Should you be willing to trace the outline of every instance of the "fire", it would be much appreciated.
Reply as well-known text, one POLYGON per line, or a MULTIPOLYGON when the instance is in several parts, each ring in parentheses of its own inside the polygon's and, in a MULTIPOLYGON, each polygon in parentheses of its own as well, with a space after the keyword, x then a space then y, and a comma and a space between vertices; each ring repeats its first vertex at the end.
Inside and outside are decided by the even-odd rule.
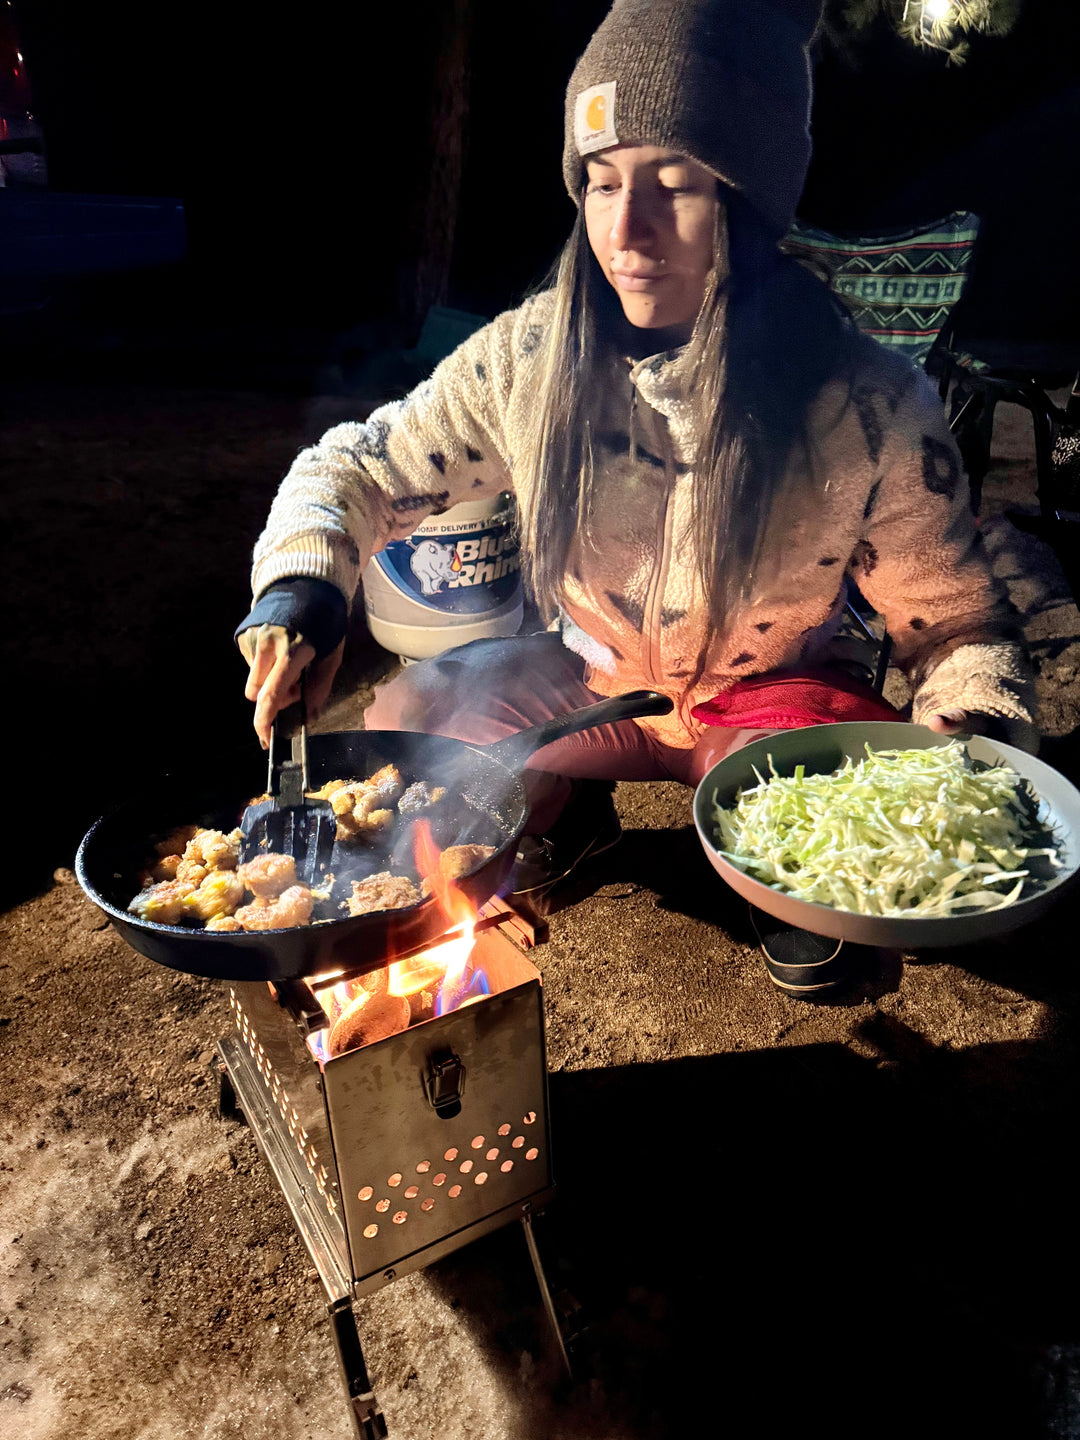
POLYGON ((445 918, 448 938, 420 953, 396 961, 357 980, 348 980, 317 987, 317 993, 330 1025, 308 1037, 309 1048, 322 1065, 335 1054, 383 1038, 414 1023, 444 1014, 487 995, 488 983, 483 971, 468 972, 468 962, 475 943, 476 908, 440 865, 441 855, 427 822, 421 818, 414 827, 414 851, 417 872, 426 879, 429 890, 445 918), (329 1041, 337 1029, 333 1050, 329 1041))

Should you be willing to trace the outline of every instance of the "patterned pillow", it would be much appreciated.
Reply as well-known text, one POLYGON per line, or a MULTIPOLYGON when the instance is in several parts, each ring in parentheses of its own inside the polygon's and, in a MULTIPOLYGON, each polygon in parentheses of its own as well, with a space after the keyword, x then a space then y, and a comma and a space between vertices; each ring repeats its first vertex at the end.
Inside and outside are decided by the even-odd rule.
POLYGON ((980 218, 971 212, 956 212, 936 222, 872 236, 842 237, 796 221, 780 246, 820 277, 849 307, 859 328, 882 343, 899 349, 918 366, 923 366, 938 334, 967 281, 980 218))

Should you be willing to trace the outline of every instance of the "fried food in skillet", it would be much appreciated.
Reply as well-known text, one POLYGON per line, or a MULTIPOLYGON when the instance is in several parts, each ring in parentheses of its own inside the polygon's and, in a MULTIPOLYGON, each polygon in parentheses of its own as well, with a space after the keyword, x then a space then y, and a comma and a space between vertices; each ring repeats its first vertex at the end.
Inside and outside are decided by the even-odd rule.
POLYGON ((309 793, 308 798, 329 801, 337 819, 336 839, 341 842, 372 837, 388 829, 393 824, 394 814, 393 805, 403 793, 404 785, 400 773, 394 765, 389 764, 365 780, 330 780, 317 791, 309 793))
POLYGON ((445 879, 452 881, 459 879, 494 854, 496 847, 492 845, 468 843, 448 847, 440 853, 438 864, 438 870, 445 879))
POLYGON ((400 797, 397 808, 400 815, 415 815, 438 803, 448 794, 444 786, 432 786, 426 781, 420 780, 409 786, 400 797))
POLYGON ((240 865, 237 873, 246 888, 259 898, 272 899, 297 883, 295 860, 292 856, 268 852, 240 865))
POLYGON ((183 906, 189 917, 204 921, 209 921, 218 917, 232 915, 244 899, 245 886, 237 872, 232 870, 210 871, 197 888, 183 899, 183 906))
POLYGON ((298 927, 310 924, 314 903, 314 896, 306 885, 294 884, 275 897, 269 898, 256 896, 250 903, 236 910, 234 918, 244 931, 268 930, 298 927))
MULTIPOLYGON (((214 933, 283 928, 311 924, 315 903, 329 896, 298 883, 293 857, 269 852, 239 865, 241 830, 229 833, 192 825, 179 827, 154 846, 156 857, 140 875, 143 888, 127 908, 141 919, 171 925, 200 923, 214 933)), ((444 800, 447 789, 422 780, 405 787, 400 771, 391 763, 364 780, 330 780, 308 798, 328 800, 337 816, 337 841, 367 841, 388 831, 399 814, 410 819, 444 800)), ((418 885, 413 877, 384 871, 353 883, 347 905, 350 916, 415 904, 432 894, 431 876, 418 885)), ((439 855, 439 875, 453 882, 493 854, 495 846, 464 844, 449 847, 439 855)))
POLYGON ((407 877, 384 871, 370 876, 362 881, 353 881, 351 885, 352 893, 347 902, 350 915, 356 916, 389 909, 402 908, 419 902, 424 897, 413 881, 407 877))
POLYGON ((192 826, 176 830, 156 847, 160 858, 142 875, 143 889, 129 902, 128 910, 143 920, 174 925, 201 921, 213 931, 283 928, 309 923, 315 900, 307 886, 297 886, 295 864, 291 856, 266 854, 239 866, 240 829, 227 834, 218 830, 192 826), (243 902, 249 890, 255 898, 246 907, 243 902))
POLYGON ((128 911, 144 921, 163 924, 179 924, 187 917, 183 901, 194 892, 195 886, 189 882, 173 880, 153 883, 145 887, 128 905, 128 911))

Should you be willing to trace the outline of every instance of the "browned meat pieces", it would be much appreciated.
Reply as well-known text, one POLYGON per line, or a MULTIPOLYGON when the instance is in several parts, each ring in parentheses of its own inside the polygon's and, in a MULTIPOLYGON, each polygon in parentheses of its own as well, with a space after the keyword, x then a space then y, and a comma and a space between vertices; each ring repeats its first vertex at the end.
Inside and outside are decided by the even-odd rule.
POLYGON ((179 924, 185 916, 184 900, 193 893, 196 887, 190 882, 173 880, 155 883, 145 887, 128 905, 128 910, 142 920, 162 924, 179 924))
POLYGON ((407 816, 414 815, 436 804, 444 798, 447 792, 444 786, 432 786, 426 781, 417 781, 406 789, 398 802, 397 807, 399 814, 407 816))
POLYGON ((396 876, 384 870, 368 877, 364 880, 351 882, 352 894, 348 900, 349 914, 356 916, 382 910, 400 908, 414 904, 421 900, 422 896, 413 881, 404 876, 396 876))
POLYGON ((297 882, 294 858, 290 855, 268 852, 240 865, 237 873, 243 883, 257 898, 273 899, 297 882))
POLYGON ((144 889, 129 902, 128 910, 143 920, 166 924, 179 924, 189 919, 205 921, 216 916, 232 913, 241 902, 245 889, 236 876, 240 835, 238 829, 228 835, 216 830, 187 826, 177 830, 155 846, 158 859, 139 877, 144 889))
POLYGON ((495 847, 490 845, 467 843, 449 847, 441 852, 438 864, 439 873, 447 879, 453 881, 468 873, 495 853, 495 847))
POLYGON ((366 780, 330 780, 308 798, 328 800, 337 818, 336 839, 340 841, 370 838, 389 828, 393 821, 393 804, 402 793, 403 781, 395 766, 387 765, 366 780))
POLYGON ((289 887, 274 898, 257 897, 249 904, 238 909, 235 913, 235 919, 244 931, 267 930, 307 926, 310 922, 315 899, 306 885, 297 884, 289 887))
POLYGON ((238 866, 241 832, 237 829, 227 835, 219 831, 186 826, 157 846, 159 858, 143 877, 144 887, 127 908, 140 919, 165 924, 203 923, 209 931, 267 930, 309 925, 316 898, 308 886, 298 883, 293 857, 269 852, 238 866), (247 891, 255 898, 243 905, 247 891))
POLYGON ((208 922, 218 917, 229 917, 234 914, 244 898, 244 884, 236 872, 232 870, 210 871, 191 895, 185 897, 184 906, 192 918, 208 922))

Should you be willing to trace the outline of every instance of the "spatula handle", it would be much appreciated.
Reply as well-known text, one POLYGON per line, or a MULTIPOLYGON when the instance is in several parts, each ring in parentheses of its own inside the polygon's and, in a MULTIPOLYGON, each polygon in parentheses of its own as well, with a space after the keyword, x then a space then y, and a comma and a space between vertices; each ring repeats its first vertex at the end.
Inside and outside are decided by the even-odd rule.
POLYGON ((309 788, 307 730, 306 667, 300 674, 299 683, 300 725, 298 733, 292 737, 292 761, 300 764, 303 792, 307 792, 309 788))

